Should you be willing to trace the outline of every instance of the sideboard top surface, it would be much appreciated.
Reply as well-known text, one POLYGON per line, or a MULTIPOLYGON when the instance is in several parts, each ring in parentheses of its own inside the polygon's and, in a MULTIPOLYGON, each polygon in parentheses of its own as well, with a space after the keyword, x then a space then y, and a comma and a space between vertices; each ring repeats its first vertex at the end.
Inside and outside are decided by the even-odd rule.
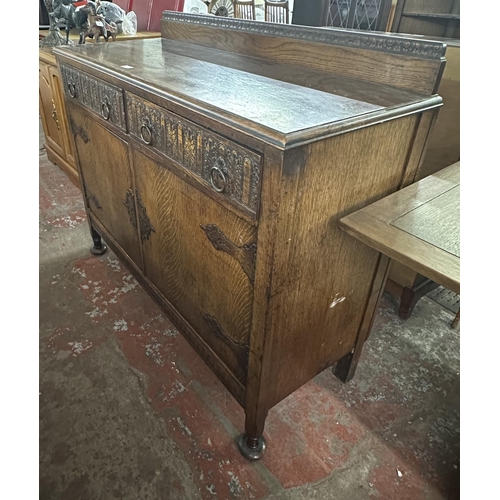
MULTIPOLYGON (((365 124, 392 117, 386 112, 391 109, 392 115, 401 114, 405 106, 421 109, 440 105, 440 98, 436 96, 425 96, 398 89, 385 89, 386 98, 381 97, 385 92, 366 92, 367 82, 360 82, 359 91, 355 80, 339 77, 337 82, 329 87, 328 92, 319 89, 317 84, 309 84, 291 77, 281 77, 279 73, 293 74, 293 69, 280 69, 280 64, 269 65, 267 61, 240 54, 228 54, 228 62, 224 63, 220 55, 211 59, 203 47, 162 38, 113 43, 87 44, 55 49, 55 53, 83 63, 88 66, 159 95, 180 100, 182 104, 216 114, 218 119, 257 133, 278 144, 291 143, 290 136, 313 130, 316 138, 340 130, 344 131, 358 127, 360 122, 365 124), (264 70, 274 65, 273 71, 264 70)), ((315 79, 321 79, 321 72, 316 72, 315 79)), ((215 54, 220 51, 210 49, 215 54)))

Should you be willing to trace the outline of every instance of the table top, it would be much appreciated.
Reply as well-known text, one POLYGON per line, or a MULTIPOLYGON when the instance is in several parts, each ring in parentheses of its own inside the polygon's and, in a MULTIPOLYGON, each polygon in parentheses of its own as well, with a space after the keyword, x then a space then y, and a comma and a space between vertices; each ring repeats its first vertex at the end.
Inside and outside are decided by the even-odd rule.
POLYGON ((460 294, 460 161, 450 166, 341 219, 340 224, 341 228, 362 242, 456 293, 460 294))

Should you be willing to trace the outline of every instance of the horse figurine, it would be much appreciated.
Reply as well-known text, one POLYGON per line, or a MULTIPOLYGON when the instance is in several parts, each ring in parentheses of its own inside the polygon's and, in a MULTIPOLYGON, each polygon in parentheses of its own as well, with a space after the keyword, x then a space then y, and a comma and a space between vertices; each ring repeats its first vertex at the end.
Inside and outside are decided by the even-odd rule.
POLYGON ((87 27, 88 22, 86 13, 82 11, 83 6, 87 3, 85 0, 81 1, 63 0, 53 0, 52 5, 53 12, 50 15, 56 20, 62 20, 66 21, 66 44, 69 44, 69 33, 72 28, 76 27, 80 32, 79 44, 84 43, 84 32, 87 27))
POLYGON ((110 37, 115 41, 118 30, 116 23, 111 21, 107 22, 103 15, 99 14, 98 12, 100 4, 99 0, 96 3, 92 1, 88 1, 86 5, 81 8, 82 12, 86 14, 88 21, 88 25, 84 33, 83 42, 84 44, 86 36, 93 38, 94 42, 95 43, 99 42, 99 39, 102 35, 107 43, 110 37))

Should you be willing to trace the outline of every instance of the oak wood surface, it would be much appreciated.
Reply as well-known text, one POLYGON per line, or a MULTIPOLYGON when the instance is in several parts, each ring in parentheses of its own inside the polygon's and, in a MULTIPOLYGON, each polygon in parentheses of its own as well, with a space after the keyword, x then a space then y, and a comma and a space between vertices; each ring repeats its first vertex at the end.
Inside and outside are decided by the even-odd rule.
POLYGON ((460 202, 459 185, 413 210, 394 220, 391 225, 406 232, 455 256, 460 258, 460 222, 458 216, 460 212, 460 202))
MULTIPOLYGON (((338 46, 306 40, 287 39, 279 36, 261 35, 257 33, 248 33, 242 30, 217 29, 197 24, 187 24, 180 22, 164 22, 162 29, 162 38, 186 41, 200 45, 248 56, 258 57, 278 63, 294 64, 324 72, 397 87, 425 95, 431 93, 435 87, 436 80, 429 79, 424 76, 434 72, 436 76, 444 59, 439 58, 433 59, 414 57, 401 53, 397 56, 383 51, 338 46), (380 71, 380 67, 386 67, 385 71, 380 71), (351 64, 354 57, 356 64, 351 64), (324 65, 326 59, 329 65, 324 65), (391 64, 397 60, 397 64, 391 64), (213 35, 216 30, 217 36, 213 35)), ((340 33, 344 31, 331 28, 323 32, 340 33)), ((378 40, 373 40, 373 48, 379 45, 378 40)), ((358 31, 364 36, 370 36, 367 32, 358 31)), ((255 26, 262 23, 255 22, 255 26)))
POLYGON ((268 377, 274 381, 271 400, 274 405, 304 383, 353 349, 371 291, 371 280, 364 277, 375 277, 379 257, 377 252, 344 234, 338 226, 338 222, 345 214, 362 207, 393 192, 401 182, 417 128, 418 120, 416 115, 323 141, 313 146, 296 149, 285 155, 285 169, 281 185, 280 222, 277 230, 272 282, 270 292, 270 313, 267 328, 271 335, 271 344, 268 349, 270 360, 268 377), (285 369, 291 365, 293 370, 285 369))
POLYGON ((256 244, 256 229, 205 196, 201 196, 197 190, 157 163, 152 161, 141 153, 133 151, 136 186, 155 230, 143 244, 145 274, 179 312, 196 330, 241 381, 245 382, 253 299, 253 276, 248 276, 237 257, 223 250, 215 248, 202 226, 215 224, 224 237, 238 247, 256 244))
MULTIPOLYGON (((40 100, 39 109, 46 141, 45 146, 49 160, 60 167, 77 187, 81 189, 81 185, 67 122, 64 97, 55 55, 51 47, 41 47, 39 51, 40 80, 39 85, 40 100), (57 120, 58 128, 54 131, 54 115, 57 120)), ((139 32, 134 35, 119 34, 116 41, 135 40, 146 38, 156 38, 160 36, 160 32, 139 32)), ((79 33, 72 31, 70 35, 70 40, 74 41, 79 39, 79 33)), ((48 30, 39 30, 39 35, 48 35, 48 30)))
MULTIPOLYGON (((446 55, 447 61, 439 87, 438 92, 443 98, 443 105, 440 110, 430 133, 424 157, 415 180, 423 178, 460 160, 460 40, 440 37, 430 37, 421 35, 417 38, 430 38, 447 44, 446 55)), ((397 262, 393 262, 389 277, 389 283, 400 285, 400 287, 392 286, 393 291, 399 291, 404 287, 411 289, 419 286, 425 278, 414 270, 397 262)), ((397 297, 402 294, 398 292, 397 297)))
POLYGON ((78 159, 83 177, 84 191, 88 209, 114 237, 134 262, 140 263, 141 259, 137 229, 130 220, 130 216, 124 203, 128 191, 133 188, 132 172, 129 161, 127 144, 111 132, 106 130, 78 108, 68 102, 68 114, 70 130, 74 138, 78 159))
POLYGON ((188 57, 194 57, 200 60, 227 67, 244 71, 297 85, 310 87, 329 93, 341 95, 352 99, 377 105, 387 107, 420 100, 421 96, 414 92, 387 85, 379 84, 375 82, 365 82, 358 79, 333 73, 327 74, 323 71, 306 68, 298 64, 292 64, 270 61, 260 57, 246 56, 229 52, 211 47, 205 47, 192 43, 163 39, 162 44, 169 52, 188 57))
POLYGON ((446 42, 448 45, 446 53, 447 61, 439 87, 438 92, 443 98, 443 105, 438 115, 430 135, 426 154, 417 179, 425 177, 460 160, 460 52, 460 41, 454 43, 446 42))
POLYGON ((91 214, 89 214, 92 223, 106 239, 106 242, 121 261, 156 302, 169 316, 172 321, 188 341, 212 370, 219 379, 242 406, 245 406, 245 388, 241 383, 218 357, 217 355, 175 308, 143 273, 135 262, 131 260, 129 256, 119 244, 100 222, 91 214))
POLYGON ((447 288, 460 294, 459 222, 459 202, 460 162, 457 163, 421 180, 390 196, 343 218, 340 222, 342 228, 357 239, 447 288), (435 227, 422 227, 431 224, 435 227), (405 230, 400 229, 398 225, 403 226, 405 230))
POLYGON ((91 227, 102 235, 245 409, 247 442, 254 443, 262 434, 267 413, 274 405, 326 367, 338 362, 337 376, 344 380, 352 378, 375 313, 388 270, 388 259, 341 231, 337 223, 344 215, 376 201, 412 182, 422 161, 429 130, 441 100, 431 92, 439 82, 443 44, 397 41, 387 37, 296 27, 260 23, 167 13, 162 39, 54 49, 59 66, 75 79, 88 94, 76 99, 66 92, 76 147, 91 227), (109 95, 101 89, 112 90, 117 110, 122 98, 125 105, 122 122, 100 114, 103 96, 109 95), (409 91, 408 72, 412 60, 417 68, 413 76, 419 91, 409 91), (205 49, 194 44, 198 27, 210 40, 205 49), (392 76, 390 87, 382 88, 381 74, 392 76), (246 175, 254 169, 246 158, 260 168, 259 178, 246 175), (234 189, 245 203, 235 203, 228 195, 234 189), (107 193, 107 201, 98 208, 94 203, 107 193), (263 35, 261 29, 273 29, 273 36, 263 35))
POLYGON ((219 66, 191 57, 180 56, 163 49, 162 39, 153 39, 100 46, 96 48, 90 45, 82 45, 72 49, 72 55, 76 54, 83 59, 102 59, 102 66, 111 71, 124 74, 131 78, 141 79, 158 88, 202 104, 218 108, 219 112, 223 112, 246 119, 268 129, 287 134, 305 129, 343 120, 382 109, 380 106, 285 82, 281 82, 247 72, 219 66), (164 74, 170 75, 167 81, 164 74))

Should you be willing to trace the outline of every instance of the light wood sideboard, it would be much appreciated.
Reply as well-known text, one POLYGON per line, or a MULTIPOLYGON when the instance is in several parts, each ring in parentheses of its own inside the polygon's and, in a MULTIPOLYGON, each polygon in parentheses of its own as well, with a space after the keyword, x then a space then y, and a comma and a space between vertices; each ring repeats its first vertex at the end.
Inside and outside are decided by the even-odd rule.
POLYGON ((345 234, 338 226, 340 218, 413 182, 421 161, 430 127, 443 100, 435 93, 444 65, 444 43, 393 38, 389 35, 288 25, 168 12, 163 13, 161 39, 54 49, 61 74, 67 114, 94 245, 90 251, 98 255, 106 250, 104 239, 166 313, 245 410, 245 431, 239 439, 239 449, 248 459, 260 459, 265 447, 263 434, 266 417, 272 407, 323 370, 336 364, 335 374, 346 382, 352 377, 387 274, 388 259, 345 234))
MULTIPOLYGON (((57 165, 65 172, 75 185, 80 186, 79 176, 66 119, 66 114, 60 78, 53 49, 49 47, 39 48, 39 111, 45 138, 45 147, 48 159, 53 163, 57 165)), ((157 38, 161 34, 157 32, 140 32, 134 35, 128 35, 122 34, 118 35, 116 41, 120 41, 148 38, 157 38)), ((71 32, 70 40, 75 43, 79 35, 71 32)), ((39 30, 40 36, 47 35, 48 30, 39 30)))

